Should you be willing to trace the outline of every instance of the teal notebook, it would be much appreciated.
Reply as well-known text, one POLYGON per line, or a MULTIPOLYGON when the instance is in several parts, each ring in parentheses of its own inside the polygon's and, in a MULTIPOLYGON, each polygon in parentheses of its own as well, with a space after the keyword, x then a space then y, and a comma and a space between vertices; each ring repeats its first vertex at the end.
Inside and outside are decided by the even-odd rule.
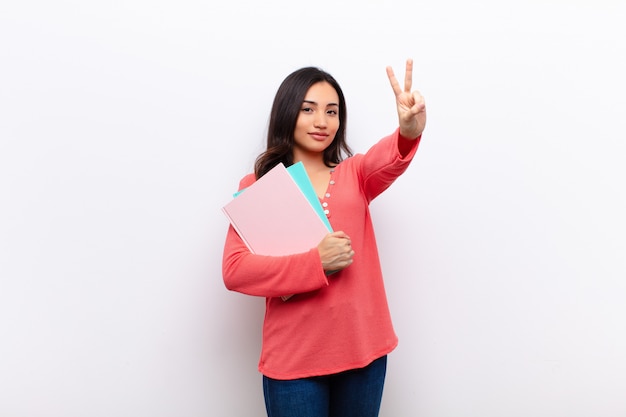
POLYGON ((298 162, 287 168, 287 170, 301 190, 314 209, 318 214, 330 232, 334 231, 333 230, 325 214, 322 206, 311 182, 307 174, 302 162, 298 162))

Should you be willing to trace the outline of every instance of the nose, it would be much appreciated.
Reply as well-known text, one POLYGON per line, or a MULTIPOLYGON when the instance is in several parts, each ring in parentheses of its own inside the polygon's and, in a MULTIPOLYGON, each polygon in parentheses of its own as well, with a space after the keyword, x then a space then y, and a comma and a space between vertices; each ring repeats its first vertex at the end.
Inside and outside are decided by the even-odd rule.
POLYGON ((325 128, 327 125, 326 115, 325 112, 317 112, 314 121, 315 127, 320 128, 325 128))

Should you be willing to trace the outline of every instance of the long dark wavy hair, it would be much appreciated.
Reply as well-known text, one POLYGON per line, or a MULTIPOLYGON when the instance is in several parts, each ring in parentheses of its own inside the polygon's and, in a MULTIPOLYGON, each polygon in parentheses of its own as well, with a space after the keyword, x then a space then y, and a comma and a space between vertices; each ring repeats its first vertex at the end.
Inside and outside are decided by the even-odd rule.
POLYGON ((342 91, 337 81, 328 73, 318 68, 312 67, 306 67, 295 71, 285 78, 281 84, 275 96, 270 116, 267 138, 267 146, 266 151, 259 155, 255 162, 255 174, 257 179, 261 177, 281 161, 287 167, 293 164, 294 133, 298 117, 307 92, 311 86, 319 82, 327 82, 336 90, 339 100, 338 107, 339 127, 332 143, 324 151, 323 158, 325 165, 331 167, 342 161, 346 157, 352 156, 352 152, 346 142, 346 128, 347 116, 345 99, 342 91))

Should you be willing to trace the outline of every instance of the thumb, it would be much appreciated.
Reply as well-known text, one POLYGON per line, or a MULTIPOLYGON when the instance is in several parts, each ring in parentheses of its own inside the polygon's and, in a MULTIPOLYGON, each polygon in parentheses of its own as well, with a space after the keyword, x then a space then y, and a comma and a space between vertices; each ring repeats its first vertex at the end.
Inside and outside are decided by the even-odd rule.
POLYGON ((336 231, 331 233, 330 234, 330 235, 337 238, 341 238, 350 239, 348 235, 345 232, 341 231, 336 231))

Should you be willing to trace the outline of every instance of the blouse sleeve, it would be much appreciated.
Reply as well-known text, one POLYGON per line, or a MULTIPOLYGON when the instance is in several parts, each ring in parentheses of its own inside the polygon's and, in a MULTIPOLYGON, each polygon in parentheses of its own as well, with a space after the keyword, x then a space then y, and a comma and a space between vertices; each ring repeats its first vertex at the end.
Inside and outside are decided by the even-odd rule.
MULTIPOLYGON (((230 290, 250 295, 268 297, 276 297, 313 291, 329 285, 328 280, 324 272, 317 248, 312 248, 306 252, 285 256, 270 256, 258 255, 251 252, 232 226, 229 226, 224 247, 222 266, 222 273, 225 286, 230 290)), ((248 175, 240 184, 240 190, 252 182, 248 175)))
POLYGON ((361 185, 368 202, 369 202, 388 188, 401 174, 405 172, 413 158, 417 150, 421 137, 413 140, 402 137, 397 129, 394 133, 382 139, 368 150, 362 157, 358 166, 358 173, 361 185))

